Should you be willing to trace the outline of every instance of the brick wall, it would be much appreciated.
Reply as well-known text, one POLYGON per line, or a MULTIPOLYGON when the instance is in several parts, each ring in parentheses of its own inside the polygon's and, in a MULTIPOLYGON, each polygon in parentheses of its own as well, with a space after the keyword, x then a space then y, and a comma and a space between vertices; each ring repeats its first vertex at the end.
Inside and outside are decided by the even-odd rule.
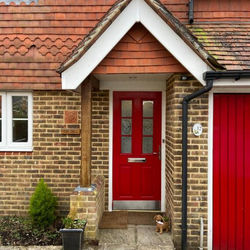
POLYGON ((104 192, 104 176, 96 176, 93 180, 93 184, 95 184, 96 188, 90 191, 86 191, 76 192, 70 196, 70 210, 76 211, 76 218, 81 219, 87 219, 87 223, 85 232, 84 236, 88 239, 97 239, 99 231, 98 226, 103 214, 104 208, 104 201, 105 197, 104 192))
POLYGON ((92 180, 96 175, 101 175, 105 177, 105 209, 108 210, 108 188, 109 166, 109 91, 105 90, 105 91, 100 90, 92 92, 92 145, 91 168, 91 174, 92 180))
MULTIPOLYGON (((178 113, 176 111, 179 105, 178 100, 176 102, 175 95, 175 91, 173 83, 175 79, 174 77, 169 80, 167 85, 166 96, 167 96, 166 101, 166 211, 173 225, 177 224, 176 223, 175 213, 176 213, 175 209, 174 198, 176 194, 175 187, 175 171, 176 151, 179 149, 174 146, 177 144, 176 133, 178 133, 178 126, 175 125, 178 123, 177 118, 178 113)), ((178 229, 173 226, 171 231, 172 235, 178 233, 178 229)))
MULTIPOLYGON (((200 221, 200 217, 204 218, 205 229, 204 240, 204 246, 207 246, 207 189, 208 155, 207 149, 208 113, 208 96, 204 95, 190 102, 189 109, 188 132, 188 232, 188 249, 196 249, 199 245, 200 221), (203 134, 199 137, 194 136, 192 132, 192 126, 196 123, 201 123, 203 127, 203 134)), ((167 93, 166 122, 167 135, 166 148, 166 190, 167 210, 170 214, 172 222, 172 235, 176 246, 179 247, 181 238, 181 196, 181 155, 182 151, 181 138, 182 134, 181 129, 182 107, 181 103, 184 96, 202 87, 197 81, 193 80, 185 81, 181 81, 178 75, 168 81, 167 93)))
POLYGON ((1 196, 0 203, 0 215, 14 214, 19 215, 23 215, 27 213, 30 198, 40 178, 44 178, 45 181, 59 199, 58 202, 58 208, 62 214, 68 212, 69 208, 69 197, 75 187, 79 184, 81 147, 80 140, 80 108, 80 95, 64 91, 33 91, 33 152, 0 152, 0 192, 1 196))

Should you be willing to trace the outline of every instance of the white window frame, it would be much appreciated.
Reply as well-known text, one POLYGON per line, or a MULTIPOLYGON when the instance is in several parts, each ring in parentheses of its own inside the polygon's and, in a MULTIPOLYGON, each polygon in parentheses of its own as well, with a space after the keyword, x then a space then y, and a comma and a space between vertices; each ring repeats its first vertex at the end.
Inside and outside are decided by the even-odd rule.
POLYGON ((31 151, 33 150, 32 145, 32 138, 33 130, 32 126, 33 122, 32 116, 33 110, 33 102, 32 93, 22 92, 0 92, 0 96, 2 97, 2 104, 1 102, 2 110, 2 142, 0 142, 0 151, 31 151), (13 142, 12 140, 13 136, 12 123, 13 118, 12 115, 12 97, 14 96, 24 96, 28 97, 28 141, 26 142, 13 142))

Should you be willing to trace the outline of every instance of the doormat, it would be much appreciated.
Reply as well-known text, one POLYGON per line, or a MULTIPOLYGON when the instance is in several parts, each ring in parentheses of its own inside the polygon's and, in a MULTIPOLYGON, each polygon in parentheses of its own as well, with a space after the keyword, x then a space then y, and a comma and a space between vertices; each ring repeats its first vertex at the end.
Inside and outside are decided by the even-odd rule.
POLYGON ((100 229, 126 229, 128 224, 128 212, 126 211, 113 211, 111 212, 104 212, 100 223, 99 226, 100 229))
POLYGON ((154 219, 153 219, 156 214, 159 214, 159 212, 139 212, 129 211, 128 214, 128 224, 141 225, 155 225, 155 223, 154 219))

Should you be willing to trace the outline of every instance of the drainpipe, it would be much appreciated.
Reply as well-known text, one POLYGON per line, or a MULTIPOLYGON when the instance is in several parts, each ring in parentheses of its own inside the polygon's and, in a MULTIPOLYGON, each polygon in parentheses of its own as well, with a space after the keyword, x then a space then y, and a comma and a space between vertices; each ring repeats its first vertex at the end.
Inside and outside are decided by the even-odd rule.
POLYGON ((194 0, 189 0, 188 7, 188 16, 189 24, 192 24, 194 21, 194 0))
POLYGON ((203 245, 204 231, 204 226, 203 217, 201 217, 200 220, 200 245, 199 250, 203 250, 203 245))
POLYGON ((206 86, 191 94, 186 96, 183 98, 182 107, 182 243, 181 241, 182 250, 186 250, 187 248, 187 138, 188 116, 188 103, 193 99, 211 90, 213 86, 213 79, 207 79, 206 82, 206 86))

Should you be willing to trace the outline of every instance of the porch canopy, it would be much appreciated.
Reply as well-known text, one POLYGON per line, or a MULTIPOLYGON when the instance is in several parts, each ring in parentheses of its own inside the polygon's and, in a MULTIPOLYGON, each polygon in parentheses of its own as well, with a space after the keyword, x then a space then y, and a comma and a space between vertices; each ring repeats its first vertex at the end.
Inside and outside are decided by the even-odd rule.
POLYGON ((115 3, 113 6, 100 21, 96 26, 82 41, 67 59, 63 62, 58 70, 62 77, 62 89, 76 89, 98 65, 130 29, 134 24, 139 22, 167 49, 202 85, 206 85, 203 79, 203 73, 213 69, 221 69, 221 65, 217 62, 215 58, 209 54, 187 28, 168 11, 160 1, 152 0, 122 0, 115 3))

